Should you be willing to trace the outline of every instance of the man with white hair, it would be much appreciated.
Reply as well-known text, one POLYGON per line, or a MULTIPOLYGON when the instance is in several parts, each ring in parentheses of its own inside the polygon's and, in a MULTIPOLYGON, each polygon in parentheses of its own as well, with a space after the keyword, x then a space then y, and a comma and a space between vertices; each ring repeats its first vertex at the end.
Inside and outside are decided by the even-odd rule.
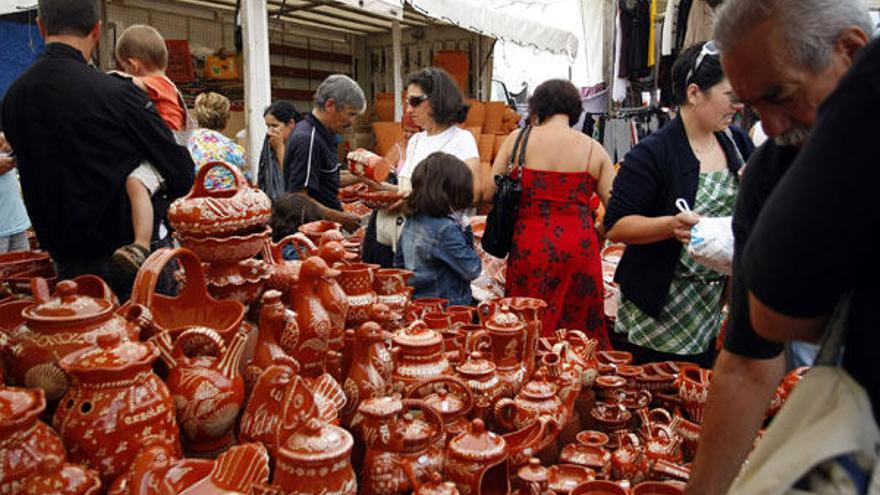
MULTIPOLYGON (((726 493, 752 446, 775 391, 786 370, 782 344, 766 339, 751 326, 748 294, 753 289, 743 257, 747 241, 769 233, 751 235, 766 202, 800 154, 817 120, 820 106, 828 99, 852 65, 857 53, 868 44, 872 27, 864 0, 738 0, 725 3, 716 18, 715 41, 721 52, 724 69, 739 99, 757 111, 770 140, 753 154, 743 177, 734 216, 735 251, 731 317, 724 348, 714 367, 712 385, 702 424, 701 440, 686 493, 705 495, 726 493)), ((800 205, 802 219, 815 227, 811 232, 801 231, 798 240, 784 256, 804 262, 803 247, 820 237, 836 243, 837 228, 815 221, 811 215, 818 210, 854 219, 825 200, 843 191, 819 190, 809 204, 800 205)), ((772 284, 787 283, 793 296, 812 283, 801 280, 796 286, 791 272, 776 272, 772 284)), ((838 174, 837 164, 828 162, 825 172, 829 178, 838 174)), ((809 278, 812 259, 807 258, 802 278, 809 278)), ((829 251, 819 256, 831 259, 829 251)), ((789 230, 776 224, 781 232, 789 230)))
POLYGON ((354 231, 360 226, 361 217, 343 210, 338 194, 339 187, 354 183, 357 179, 340 165, 337 156, 337 135, 352 127, 359 116, 366 110, 366 99, 362 89, 353 79, 341 74, 335 74, 327 77, 316 90, 313 110, 293 131, 286 146, 283 170, 287 192, 301 193, 306 195, 318 206, 318 210, 324 219, 340 223, 347 231, 354 231))

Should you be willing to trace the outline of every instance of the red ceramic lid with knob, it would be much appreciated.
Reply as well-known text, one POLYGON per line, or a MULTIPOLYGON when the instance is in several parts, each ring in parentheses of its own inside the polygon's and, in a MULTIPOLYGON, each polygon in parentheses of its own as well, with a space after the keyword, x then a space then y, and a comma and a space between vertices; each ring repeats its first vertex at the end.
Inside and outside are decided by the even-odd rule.
POLYGON ((45 409, 46 403, 43 389, 38 388, 28 389, 23 388, 0 386, 0 434, 17 430, 31 422, 45 409))
POLYGON ((527 482, 534 482, 539 483, 547 481, 549 473, 547 468, 541 465, 541 461, 537 458, 532 457, 525 466, 520 467, 517 473, 518 477, 527 482))
POLYGON ((429 328, 422 322, 416 322, 408 327, 398 330, 395 334, 393 340, 398 345, 410 348, 419 348, 435 346, 439 346, 443 340, 441 334, 434 330, 429 328))
POLYGON ((491 375, 496 371, 496 365, 483 357, 482 353, 478 352, 472 352, 466 361, 457 367, 458 372, 468 378, 479 378, 491 375))
POLYGON ((291 435, 280 449, 283 456, 296 459, 305 463, 324 463, 330 460, 348 457, 353 447, 353 439, 350 433, 339 427, 327 424, 316 418, 310 418, 291 435))
POLYGON ((57 284, 54 296, 48 300, 39 302, 22 310, 23 315, 29 322, 42 323, 69 323, 89 319, 96 319, 108 316, 113 311, 114 307, 112 303, 106 300, 80 295, 77 283, 70 280, 64 280, 57 284))
POLYGON ((448 393, 447 389, 440 389, 435 393, 430 395, 424 399, 426 404, 444 417, 444 420, 448 418, 456 416, 460 414, 464 411, 466 404, 457 395, 448 393))
POLYGON ((484 462, 492 462, 500 460, 507 455, 506 442, 502 437, 486 429, 484 422, 480 419, 474 419, 468 428, 450 441, 448 448, 450 454, 469 460, 484 462))
POLYGON ((549 399, 556 395, 557 391, 557 386, 550 382, 546 381, 546 376, 541 369, 535 373, 535 378, 527 383, 520 391, 521 395, 526 398, 536 400, 544 400, 549 399))
POLYGON ((160 354, 158 350, 152 343, 146 343, 127 341, 122 341, 120 335, 115 333, 103 333, 97 337, 97 345, 82 349, 70 354, 59 361, 59 365, 62 369, 71 374, 99 379, 103 376, 112 376, 119 373, 135 371, 145 368, 149 369, 160 354))
POLYGON ((501 306, 493 315, 490 320, 486 323, 486 327, 491 331, 504 331, 513 332, 521 330, 525 325, 519 317, 505 306, 501 306))

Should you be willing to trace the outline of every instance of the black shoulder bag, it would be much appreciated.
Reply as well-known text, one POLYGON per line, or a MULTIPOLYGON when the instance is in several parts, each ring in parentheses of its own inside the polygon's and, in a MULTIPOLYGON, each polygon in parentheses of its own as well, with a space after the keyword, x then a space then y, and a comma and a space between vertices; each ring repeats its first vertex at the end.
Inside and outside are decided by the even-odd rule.
POLYGON ((485 230, 482 239, 482 247, 484 251, 498 258, 506 257, 511 247, 515 224, 517 219, 522 190, 521 185, 521 171, 525 158, 525 153, 528 137, 531 131, 531 126, 527 126, 517 137, 508 162, 507 174, 494 177, 497 188, 493 200, 493 207, 487 217, 485 230), (518 163, 514 163, 519 151, 518 163))

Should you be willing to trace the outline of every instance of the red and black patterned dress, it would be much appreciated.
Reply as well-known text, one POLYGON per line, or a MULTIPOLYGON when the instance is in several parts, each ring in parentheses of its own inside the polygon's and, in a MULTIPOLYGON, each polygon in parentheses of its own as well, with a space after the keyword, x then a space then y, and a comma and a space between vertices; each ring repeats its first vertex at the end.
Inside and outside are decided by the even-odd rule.
POLYGON ((548 304, 543 323, 543 333, 548 336, 558 328, 582 330, 590 337, 598 339, 600 349, 610 349, 604 314, 604 291, 598 238, 589 201, 597 186, 597 180, 587 172, 571 173, 535 170, 522 168, 522 197, 511 250, 508 259, 506 296, 526 296, 544 299, 548 304))

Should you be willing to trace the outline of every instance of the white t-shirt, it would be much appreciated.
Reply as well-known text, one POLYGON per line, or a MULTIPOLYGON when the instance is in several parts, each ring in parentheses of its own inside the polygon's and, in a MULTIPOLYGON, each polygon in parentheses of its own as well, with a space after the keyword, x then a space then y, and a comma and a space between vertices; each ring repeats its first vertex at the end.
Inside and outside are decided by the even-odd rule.
MULTIPOLYGON (((450 154, 464 161, 471 159, 480 159, 476 141, 470 131, 453 126, 446 130, 430 137, 425 130, 412 136, 408 142, 405 162, 398 176, 398 190, 402 193, 408 193, 412 191, 411 178, 416 166, 424 159, 431 154, 439 151, 450 154)), ((377 239, 379 243, 396 249, 396 245, 403 223, 403 218, 396 215, 390 215, 384 211, 379 211, 377 215, 377 239)))
POLYGON ((401 192, 411 192, 411 177, 417 165, 432 153, 440 151, 454 156, 464 161, 471 159, 479 159, 479 154, 477 144, 471 132, 456 126, 452 126, 446 130, 430 137, 426 131, 419 132, 411 137, 407 145, 405 163, 398 176, 401 192))

